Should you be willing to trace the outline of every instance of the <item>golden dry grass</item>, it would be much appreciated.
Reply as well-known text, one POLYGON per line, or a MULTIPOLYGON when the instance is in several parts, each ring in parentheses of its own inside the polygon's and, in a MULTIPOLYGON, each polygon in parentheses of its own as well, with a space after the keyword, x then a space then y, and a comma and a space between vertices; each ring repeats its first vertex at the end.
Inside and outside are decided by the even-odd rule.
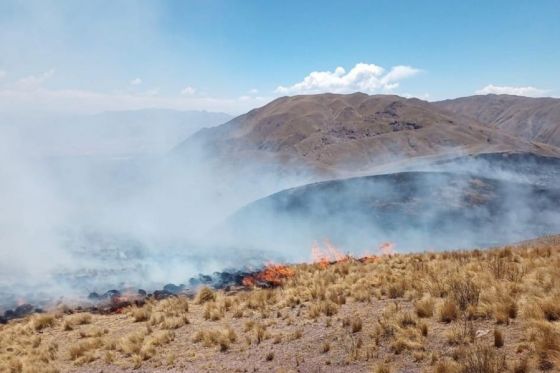
POLYGON ((35 315, 0 326, 0 372, 48 372, 80 370, 112 372, 142 367, 142 371, 159 371, 174 367, 178 371, 203 371, 271 369, 275 371, 353 371, 396 372, 401 371, 474 373, 560 371, 560 238, 550 237, 517 246, 489 250, 399 255, 384 257, 364 263, 350 259, 324 268, 313 264, 293 265, 294 276, 276 289, 255 289, 226 293, 202 287, 194 300, 181 297, 149 302, 142 307, 133 307, 115 315, 66 314, 59 312, 35 315))

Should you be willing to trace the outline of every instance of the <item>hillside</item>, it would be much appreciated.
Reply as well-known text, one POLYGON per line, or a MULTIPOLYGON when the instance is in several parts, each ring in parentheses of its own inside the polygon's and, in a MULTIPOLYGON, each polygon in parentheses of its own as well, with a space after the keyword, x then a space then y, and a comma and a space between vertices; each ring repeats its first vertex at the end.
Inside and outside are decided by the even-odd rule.
MULTIPOLYGON (((414 248, 413 251, 432 250, 445 247, 450 248, 485 247, 511 242, 560 231, 560 191, 557 187, 558 179, 549 186, 531 184, 534 180, 529 179, 513 181, 513 176, 501 179, 485 177, 479 173, 427 172, 404 172, 321 182, 285 190, 250 204, 229 218, 224 230, 246 246, 275 248, 290 258, 302 258, 302 253, 292 248, 306 247, 315 240, 328 239, 340 246, 361 248, 385 240, 395 242, 398 247, 414 248), (281 235, 276 232, 290 232, 281 235)), ((560 166, 560 161, 544 167, 550 170, 560 166)))
POLYGON ((380 165, 405 159, 447 155, 507 152, 529 152, 548 155, 557 154, 557 150, 533 144, 501 131, 490 128, 476 120, 450 112, 428 102, 396 96, 355 93, 350 95, 332 94, 282 97, 260 108, 251 111, 217 127, 200 131, 175 149, 175 154, 187 154, 194 149, 202 149, 220 164, 235 164, 278 165, 289 170, 300 169, 317 171, 329 175, 347 175, 368 171, 380 165))
POLYGON ((560 244, 558 237, 551 237, 493 250, 396 255, 388 251, 356 259, 332 250, 327 254, 319 251, 314 263, 288 266, 268 266, 269 271, 276 270, 277 286, 270 288, 251 287, 217 291, 202 287, 194 298, 183 294, 160 301, 151 300, 141 307, 133 306, 105 315, 70 310, 61 305, 48 313, 32 315, 0 326, 0 372, 129 372, 137 369, 142 372, 171 371, 175 372, 260 371, 283 372, 338 372, 489 373, 510 372, 557 371, 560 367, 560 302, 558 265, 560 244))
POLYGON ((506 95, 480 95, 441 101, 433 105, 487 124, 494 128, 503 130, 522 138, 560 147, 560 99, 550 98, 535 98, 506 95))

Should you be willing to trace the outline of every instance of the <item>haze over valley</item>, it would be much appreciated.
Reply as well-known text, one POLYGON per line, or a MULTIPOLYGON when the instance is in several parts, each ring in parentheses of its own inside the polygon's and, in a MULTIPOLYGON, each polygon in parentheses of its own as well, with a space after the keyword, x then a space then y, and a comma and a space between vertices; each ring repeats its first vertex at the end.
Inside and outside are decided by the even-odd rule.
POLYGON ((369 2, 194 0, 75 2, 71 1, 2 0, 0 8, 0 372, 24 373, 51 372, 209 371, 484 373, 556 371, 560 368, 560 127, 559 23, 560 3, 550 0, 536 2, 419 2, 406 0, 369 2))

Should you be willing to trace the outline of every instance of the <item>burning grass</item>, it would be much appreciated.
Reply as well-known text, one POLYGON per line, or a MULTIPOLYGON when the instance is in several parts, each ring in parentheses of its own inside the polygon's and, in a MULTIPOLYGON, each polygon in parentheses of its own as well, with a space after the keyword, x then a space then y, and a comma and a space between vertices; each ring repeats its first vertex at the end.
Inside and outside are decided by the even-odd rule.
POLYGON ((180 295, 157 301, 152 298, 140 305, 129 306, 116 313, 105 315, 59 312, 32 315, 0 326, 0 372, 49 372, 79 370, 112 372, 142 367, 142 371, 159 371, 173 368, 179 371, 262 370, 337 371, 341 370, 391 372, 406 371, 439 372, 505 372, 560 371, 560 252, 560 239, 552 237, 514 247, 480 251, 396 255, 390 243, 382 245, 377 256, 370 255, 357 259, 342 254, 328 243, 322 248, 314 246, 314 263, 289 266, 270 263, 260 271, 244 277, 240 288, 219 291, 203 286, 193 298, 180 295))

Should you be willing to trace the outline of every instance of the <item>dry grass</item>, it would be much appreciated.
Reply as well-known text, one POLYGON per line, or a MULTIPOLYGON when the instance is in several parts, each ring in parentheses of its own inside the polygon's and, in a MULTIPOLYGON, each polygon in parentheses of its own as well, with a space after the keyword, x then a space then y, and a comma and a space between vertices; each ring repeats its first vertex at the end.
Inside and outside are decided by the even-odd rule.
POLYGON ((210 301, 214 301, 216 298, 216 294, 213 290, 208 287, 204 286, 199 291, 196 298, 196 303, 199 304, 203 304, 210 301))
POLYGON ((550 371, 560 371, 560 239, 552 237, 514 247, 486 250, 386 256, 365 263, 349 260, 323 268, 319 265, 305 264, 293 266, 294 276, 279 287, 226 293, 202 287, 194 298, 175 297, 124 310, 122 314, 101 316, 84 313, 68 314, 58 311, 36 315, 0 326, 0 372, 116 371, 142 367, 147 371, 216 371, 268 369, 275 371, 303 371, 340 370, 384 372, 410 371, 448 373, 475 373, 550 371))
POLYGON ((449 323, 456 320, 458 316, 458 310, 457 306, 453 300, 445 300, 440 309, 440 321, 447 323, 449 323))
POLYGON ((434 301, 430 295, 428 295, 415 302, 415 311, 418 317, 423 318, 429 318, 433 316, 434 312, 434 301))
POLYGON ((56 320, 54 315, 50 314, 39 314, 41 315, 36 315, 32 317, 31 322, 33 328, 37 331, 39 331, 49 327, 52 327, 55 323, 56 320))

